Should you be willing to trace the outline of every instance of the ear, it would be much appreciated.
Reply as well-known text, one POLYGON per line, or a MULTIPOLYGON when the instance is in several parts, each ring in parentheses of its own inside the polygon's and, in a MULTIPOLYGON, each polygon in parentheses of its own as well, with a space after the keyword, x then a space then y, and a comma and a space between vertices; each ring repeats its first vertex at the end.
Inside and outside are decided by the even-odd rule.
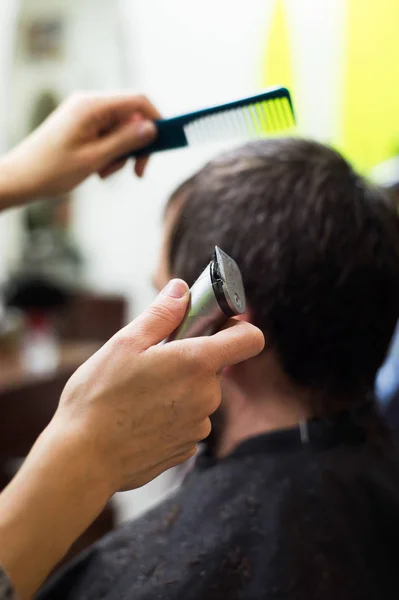
MULTIPOLYGON (((247 305, 244 313, 240 315, 233 317, 235 320, 239 320, 254 324, 253 313, 253 311, 251 307, 247 305)), ((270 349, 270 344, 269 346, 267 335, 265 335, 265 345, 264 349, 261 354, 270 349)))
POLYGON ((245 311, 243 314, 235 316, 234 318, 237 320, 239 320, 244 321, 249 323, 253 323, 253 314, 251 308, 248 306, 247 306, 245 311))
MULTIPOLYGON (((251 308, 247 305, 245 312, 243 314, 239 315, 233 317, 234 320, 239 320, 244 321, 250 323, 252 323, 252 312, 251 308)), ((226 367, 222 372, 223 376, 228 377, 232 370, 237 369, 237 365, 236 367, 226 367)))

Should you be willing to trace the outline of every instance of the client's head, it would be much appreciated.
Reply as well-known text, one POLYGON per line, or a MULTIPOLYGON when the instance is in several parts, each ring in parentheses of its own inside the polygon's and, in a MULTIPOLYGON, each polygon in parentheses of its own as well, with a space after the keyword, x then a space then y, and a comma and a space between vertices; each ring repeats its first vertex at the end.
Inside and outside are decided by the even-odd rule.
POLYGON ((156 278, 161 286, 172 276, 182 277, 191 285, 209 261, 216 244, 236 260, 242 272, 249 308, 245 317, 263 330, 267 345, 261 356, 227 373, 225 379, 226 393, 236 397, 242 415, 244 410, 253 417, 263 409, 267 419, 272 415, 283 424, 307 415, 317 413, 330 413, 350 403, 356 402, 373 388, 375 375, 385 356, 399 312, 399 223, 395 211, 379 191, 369 186, 338 153, 316 142, 289 138, 251 143, 213 160, 176 190, 170 199, 166 211, 164 253, 156 278))

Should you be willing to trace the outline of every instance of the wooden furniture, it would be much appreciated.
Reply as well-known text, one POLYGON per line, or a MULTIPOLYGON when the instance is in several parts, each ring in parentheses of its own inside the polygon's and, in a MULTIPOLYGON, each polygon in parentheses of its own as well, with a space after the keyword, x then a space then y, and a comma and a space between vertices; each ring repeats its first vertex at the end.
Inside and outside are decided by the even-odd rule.
POLYGON ((60 346, 60 364, 52 373, 35 375, 23 369, 18 355, 8 359, 3 356, 0 362, 0 461, 4 462, 9 458, 25 456, 29 451, 34 441, 49 422, 57 406, 60 395, 65 384, 74 371, 99 348, 99 343, 79 342, 62 342, 60 346))
POLYGON ((123 297, 110 295, 102 296, 87 293, 81 294, 73 298, 68 307, 60 316, 57 327, 60 335, 63 339, 85 341, 90 340, 98 341, 102 343, 109 339, 117 331, 124 326, 126 317, 127 307, 126 301, 123 297))

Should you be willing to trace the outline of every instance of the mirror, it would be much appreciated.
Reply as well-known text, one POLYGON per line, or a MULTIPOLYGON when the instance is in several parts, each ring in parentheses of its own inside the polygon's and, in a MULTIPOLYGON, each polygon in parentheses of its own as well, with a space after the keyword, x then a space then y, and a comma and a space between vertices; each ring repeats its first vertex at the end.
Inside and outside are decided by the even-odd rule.
MULTIPOLYGON (((13 108, 9 124, 8 139, 11 146, 15 145, 40 125, 56 108, 63 99, 76 90, 94 90, 122 88, 124 83, 122 38, 120 34, 118 3, 111 0, 21 0, 17 17, 17 33, 11 71, 10 104, 13 108)), ((81 284, 81 267, 84 257, 73 234, 74 198, 73 194, 48 200, 37 198, 33 204, 19 211, 19 254, 13 275, 23 276, 23 274, 42 276, 71 287, 81 284)))

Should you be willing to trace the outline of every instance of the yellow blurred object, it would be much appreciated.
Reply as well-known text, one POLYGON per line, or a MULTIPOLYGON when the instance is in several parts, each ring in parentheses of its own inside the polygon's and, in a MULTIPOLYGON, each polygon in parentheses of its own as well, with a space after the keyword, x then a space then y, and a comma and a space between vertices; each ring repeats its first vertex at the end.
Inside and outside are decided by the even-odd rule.
POLYGON ((370 0, 366 3, 362 0, 349 0, 346 4, 346 45, 344 55, 344 64, 342 96, 342 127, 337 139, 337 145, 341 150, 360 170, 367 172, 376 165, 397 154, 399 147, 399 0, 370 0))
POLYGON ((269 35, 267 42, 266 63, 264 69, 264 80, 267 87, 277 85, 283 85, 292 91, 293 86, 293 73, 291 57, 291 52, 286 11, 283 0, 277 0, 275 6, 269 35))
MULTIPOLYGON (((346 0, 336 21, 332 23, 324 46, 319 46, 322 62, 313 62, 309 56, 302 53, 302 48, 294 47, 294 39, 300 40, 305 27, 310 27, 306 35, 315 36, 310 25, 316 2, 305 2, 300 16, 295 4, 286 0, 275 0, 270 27, 267 35, 265 53, 262 69, 261 85, 285 85, 291 91, 296 112, 297 123, 302 134, 308 135, 309 123, 303 128, 302 109, 309 115, 309 106, 314 107, 314 98, 318 95, 320 83, 317 70, 321 64, 339 66, 337 80, 332 72, 330 96, 334 109, 326 114, 331 118, 337 117, 337 121, 327 140, 336 147, 363 173, 369 174, 375 166, 399 154, 399 0, 346 0), (295 59, 297 53, 301 54, 302 65, 306 63, 310 72, 306 79, 313 83, 304 91, 303 82, 297 79, 302 75, 296 71, 299 63, 295 59), (330 57, 333 47, 337 54, 330 57), (331 44, 331 37, 336 41, 331 44)), ((315 122, 321 117, 315 114, 315 122)))

